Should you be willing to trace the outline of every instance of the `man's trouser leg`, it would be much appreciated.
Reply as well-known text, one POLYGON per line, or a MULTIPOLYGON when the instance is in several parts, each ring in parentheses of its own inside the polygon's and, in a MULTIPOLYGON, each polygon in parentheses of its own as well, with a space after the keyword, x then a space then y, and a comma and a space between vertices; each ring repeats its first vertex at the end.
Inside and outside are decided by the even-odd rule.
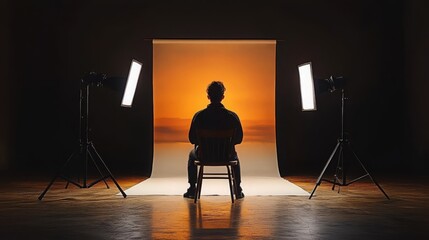
POLYGON ((188 183, 192 186, 190 187, 195 187, 197 180, 197 167, 194 163, 194 162, 197 158, 195 149, 192 149, 190 153, 189 154, 188 164, 187 168, 188 172, 188 183))
POLYGON ((238 164, 235 166, 233 166, 232 165, 235 176, 235 180, 239 191, 242 191, 240 184, 241 186, 241 177, 240 162, 238 158, 238 156, 236 152, 235 155, 234 159, 237 160, 238 164))

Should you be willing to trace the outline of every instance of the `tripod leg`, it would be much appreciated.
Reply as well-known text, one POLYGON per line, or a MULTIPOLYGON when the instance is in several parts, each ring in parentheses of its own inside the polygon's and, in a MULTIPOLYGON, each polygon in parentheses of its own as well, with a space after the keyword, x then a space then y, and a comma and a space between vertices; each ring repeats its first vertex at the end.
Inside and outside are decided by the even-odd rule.
POLYGON ((335 190, 335 186, 336 186, 338 181, 339 189, 340 191, 340 185, 341 183, 338 177, 339 173, 340 173, 340 169, 344 168, 343 167, 342 165, 343 165, 342 159, 343 155, 343 146, 341 142, 340 144, 338 157, 337 166, 335 172, 334 179, 333 183, 332 190, 335 190))
POLYGON ((324 167, 317 181, 313 190, 310 195, 309 199, 311 199, 317 188, 321 183, 322 179, 323 176, 327 168, 330 164, 330 163, 334 156, 337 151, 338 147, 340 146, 340 142, 337 142, 337 143, 327 162, 324 167))
MULTIPOLYGON (((66 161, 57 173, 50 182, 46 188, 38 198, 40 200, 42 200, 44 196, 53 184, 55 181, 61 174, 68 164, 69 162, 74 156, 76 152, 73 152, 66 161)), ((66 189, 69 183, 68 181, 66 187, 66 189)))
MULTIPOLYGON (((65 189, 68 189, 69 186, 71 181, 72 181, 74 182, 73 184, 80 188, 79 184, 75 184, 76 182, 72 180, 72 176, 67 176, 69 177, 64 178, 67 182, 65 186, 65 189)), ((66 163, 65 165, 67 165, 70 160, 73 159, 74 156, 78 151, 78 157, 81 158, 82 156, 80 155, 81 151, 81 147, 80 146, 79 150, 75 151, 72 155, 74 155, 70 157, 69 158, 66 163)), ((79 183, 79 176, 78 174, 77 179, 77 183, 79 183)), ((65 169, 65 166, 64 167, 65 169)))
POLYGON ((367 174, 372 181, 384 195, 388 200, 390 200, 389 196, 386 193, 381 187, 375 180, 367 170, 364 165, 360 160, 357 155, 354 151, 350 145, 349 146, 349 147, 352 153, 361 166, 367 174))
POLYGON ((57 179, 58 175, 55 175, 55 176, 51 181, 46 188, 38 198, 40 200, 42 200, 44 196, 50 188, 55 181, 57 179))
MULTIPOLYGON (((88 148, 88 153, 92 161, 95 166, 101 177, 100 181, 101 179, 105 184, 107 188, 107 189, 111 189, 110 188, 105 179, 105 177, 98 166, 98 165, 95 160, 89 149, 88 148)), ((89 187, 93 186, 96 182, 97 184, 98 182, 97 180, 95 183, 91 183, 91 184, 87 186, 89 187)))
POLYGON ((123 196, 125 199, 127 196, 126 194, 119 185, 115 178, 113 176, 109 169, 97 151, 94 145, 91 142, 91 145, 90 145, 92 149, 100 161, 103 165, 105 169, 108 173, 110 175, 108 175, 112 180, 123 196))

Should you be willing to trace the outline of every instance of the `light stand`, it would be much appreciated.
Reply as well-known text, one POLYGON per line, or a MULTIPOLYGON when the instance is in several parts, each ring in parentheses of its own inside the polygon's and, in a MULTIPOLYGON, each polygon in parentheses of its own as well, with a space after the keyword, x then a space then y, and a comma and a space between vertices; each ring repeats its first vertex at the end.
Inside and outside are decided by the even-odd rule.
MULTIPOLYGON (((341 132, 336 145, 334 149, 317 180, 316 184, 309 198, 311 199, 317 188, 321 183, 323 181, 329 182, 333 184, 332 189, 333 191, 336 185, 339 185, 338 193, 341 186, 347 186, 368 176, 371 180, 385 196, 386 198, 390 200, 388 196, 381 187, 370 174, 364 165, 360 160, 352 148, 351 144, 349 140, 344 133, 344 120, 345 100, 348 100, 345 96, 345 91, 346 90, 342 89, 341 100, 341 132), (350 181, 347 181, 346 176, 346 171, 344 163, 344 150, 346 147, 350 150, 353 156, 357 161, 365 172, 366 174, 363 175, 350 181), (331 162, 334 157, 338 152, 338 159, 337 166, 335 171, 334 180, 323 179, 324 174, 331 162)), ((333 80, 331 76, 331 81, 333 80)))
POLYGON ((105 75, 90 73, 90 74, 81 79, 80 88, 80 133, 79 146, 68 158, 64 164, 53 178, 46 188, 39 197, 38 199, 42 200, 44 196, 56 180, 58 178, 64 179, 67 183, 65 188, 67 188, 70 183, 80 188, 90 188, 101 181, 105 183, 106 187, 109 188, 106 179, 110 178, 119 190, 124 198, 127 196, 118 183, 96 149, 93 143, 89 138, 89 126, 88 122, 89 118, 89 93, 90 85, 96 84, 100 84, 100 81, 105 80, 105 75), (84 168, 82 183, 82 185, 79 180, 77 182, 73 180, 65 174, 65 170, 69 167, 69 163, 74 159, 80 160, 84 168), (88 184, 88 163, 90 159, 100 175, 100 178, 88 184))

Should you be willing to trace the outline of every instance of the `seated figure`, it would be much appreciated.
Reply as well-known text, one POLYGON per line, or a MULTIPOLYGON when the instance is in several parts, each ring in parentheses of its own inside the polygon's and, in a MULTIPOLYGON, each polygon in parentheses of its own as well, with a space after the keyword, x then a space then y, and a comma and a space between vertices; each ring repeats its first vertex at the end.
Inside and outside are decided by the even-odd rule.
MULTIPOLYGON (((193 117, 189 132, 189 141, 195 145, 189 154, 188 167, 188 181, 190 186, 184 194, 184 198, 194 198, 196 192, 197 174, 197 166, 193 163, 197 158, 198 140, 197 133, 197 129, 223 130, 235 128, 235 133, 233 139, 234 145, 242 143, 243 133, 241 123, 237 114, 225 108, 221 102, 224 98, 225 87, 222 82, 217 81, 213 81, 207 88, 208 99, 210 100, 210 104, 204 109, 196 113, 193 117)), ((235 174, 235 179, 238 191, 236 195, 239 199, 244 197, 241 186, 241 179, 240 166, 237 154, 234 147, 234 157, 238 162, 237 166, 233 166, 235 174)))

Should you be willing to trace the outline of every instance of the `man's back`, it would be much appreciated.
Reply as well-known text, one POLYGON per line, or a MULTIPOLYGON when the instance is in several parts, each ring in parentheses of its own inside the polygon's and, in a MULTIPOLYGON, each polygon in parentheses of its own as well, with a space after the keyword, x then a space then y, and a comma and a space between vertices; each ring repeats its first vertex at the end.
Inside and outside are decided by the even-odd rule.
POLYGON ((222 130, 234 128, 236 132, 234 138, 234 144, 238 144, 241 143, 243 136, 242 126, 238 117, 235 113, 226 109, 222 104, 218 103, 214 104, 212 102, 207 108, 196 113, 192 121, 191 126, 189 133, 189 139, 192 144, 198 144, 197 140, 196 129, 222 130))

